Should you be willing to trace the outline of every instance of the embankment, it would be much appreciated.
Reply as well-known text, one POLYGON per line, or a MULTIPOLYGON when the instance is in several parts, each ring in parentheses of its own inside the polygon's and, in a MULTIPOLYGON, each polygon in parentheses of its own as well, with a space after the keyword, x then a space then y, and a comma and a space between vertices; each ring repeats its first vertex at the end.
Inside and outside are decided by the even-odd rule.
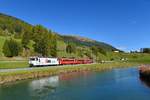
POLYGON ((31 79, 45 77, 47 77, 60 74, 65 73, 77 72, 84 71, 101 71, 110 70, 114 68, 125 68, 133 66, 137 66, 137 64, 133 63, 123 63, 119 62, 121 63, 111 63, 99 64, 83 65, 73 66, 69 65, 71 66, 57 67, 51 67, 40 69, 34 69, 34 68, 31 70, 22 70, 10 72, 1 72, 0 75, 0 84, 2 84, 18 81, 20 80, 31 79))
POLYGON ((141 65, 139 68, 139 72, 140 76, 143 80, 150 81, 150 65, 141 65))

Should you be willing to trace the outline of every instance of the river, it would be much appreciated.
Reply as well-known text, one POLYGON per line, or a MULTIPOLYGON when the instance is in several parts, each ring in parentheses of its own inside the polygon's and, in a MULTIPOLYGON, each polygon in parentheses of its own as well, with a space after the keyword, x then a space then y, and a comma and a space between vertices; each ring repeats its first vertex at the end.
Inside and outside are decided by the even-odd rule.
POLYGON ((150 89, 148 85, 144 82, 140 80, 137 68, 129 68, 125 69, 114 69, 110 71, 100 72, 76 72, 68 74, 62 74, 62 75, 39 79, 22 81, 3 86, 0 86, 0 100, 149 100, 150 96, 150 89))

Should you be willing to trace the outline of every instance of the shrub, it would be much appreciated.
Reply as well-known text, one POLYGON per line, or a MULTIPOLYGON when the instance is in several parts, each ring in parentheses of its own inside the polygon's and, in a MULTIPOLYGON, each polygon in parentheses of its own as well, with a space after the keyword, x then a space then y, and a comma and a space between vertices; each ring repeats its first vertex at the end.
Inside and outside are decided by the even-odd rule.
POLYGON ((6 57, 9 57, 18 56, 21 51, 22 51, 22 47, 21 44, 20 44, 15 40, 11 38, 11 39, 5 41, 3 48, 3 52, 6 57))

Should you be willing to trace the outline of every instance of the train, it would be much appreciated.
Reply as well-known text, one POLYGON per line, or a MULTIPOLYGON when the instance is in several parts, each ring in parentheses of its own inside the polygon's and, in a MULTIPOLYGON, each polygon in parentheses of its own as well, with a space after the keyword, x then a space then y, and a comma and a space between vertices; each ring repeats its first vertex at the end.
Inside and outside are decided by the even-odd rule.
POLYGON ((84 64, 89 64, 93 63, 93 60, 91 59, 81 59, 67 58, 56 58, 42 57, 30 57, 29 59, 29 63, 30 67, 43 66, 52 66, 65 65, 69 65, 84 64))

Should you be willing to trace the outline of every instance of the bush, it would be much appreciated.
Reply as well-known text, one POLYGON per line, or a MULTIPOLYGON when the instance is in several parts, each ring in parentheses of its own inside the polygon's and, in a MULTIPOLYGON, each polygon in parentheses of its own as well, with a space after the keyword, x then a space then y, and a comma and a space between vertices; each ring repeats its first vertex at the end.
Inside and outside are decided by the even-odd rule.
POLYGON ((18 56, 21 51, 22 51, 22 47, 21 44, 20 44, 15 40, 11 38, 11 39, 5 41, 3 48, 3 52, 6 57, 9 57, 18 56))

